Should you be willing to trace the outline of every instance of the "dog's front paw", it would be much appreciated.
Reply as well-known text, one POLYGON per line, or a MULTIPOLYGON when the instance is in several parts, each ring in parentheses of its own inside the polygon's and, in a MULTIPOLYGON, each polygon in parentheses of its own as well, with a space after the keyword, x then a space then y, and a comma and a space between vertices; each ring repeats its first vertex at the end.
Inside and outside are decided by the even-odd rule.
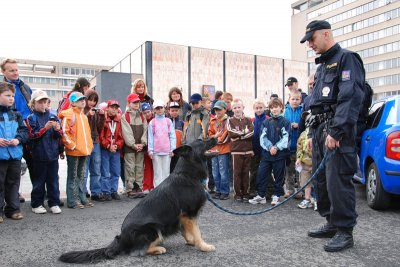
POLYGON ((158 246, 153 246, 155 247, 150 247, 147 251, 148 255, 149 254, 157 255, 164 254, 166 253, 166 249, 164 247, 158 246))
POLYGON ((205 243, 203 244, 198 247, 200 250, 204 252, 208 252, 215 251, 216 249, 214 245, 210 245, 205 243))

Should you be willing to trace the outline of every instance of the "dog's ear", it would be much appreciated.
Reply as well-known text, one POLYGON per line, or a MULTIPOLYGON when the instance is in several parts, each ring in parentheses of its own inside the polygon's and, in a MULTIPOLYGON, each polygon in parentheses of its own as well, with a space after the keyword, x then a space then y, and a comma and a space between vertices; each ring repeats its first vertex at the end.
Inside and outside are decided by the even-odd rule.
POLYGON ((188 145, 182 145, 182 146, 178 148, 173 151, 174 155, 176 155, 180 157, 183 156, 189 156, 190 152, 191 154, 192 148, 192 147, 188 145))

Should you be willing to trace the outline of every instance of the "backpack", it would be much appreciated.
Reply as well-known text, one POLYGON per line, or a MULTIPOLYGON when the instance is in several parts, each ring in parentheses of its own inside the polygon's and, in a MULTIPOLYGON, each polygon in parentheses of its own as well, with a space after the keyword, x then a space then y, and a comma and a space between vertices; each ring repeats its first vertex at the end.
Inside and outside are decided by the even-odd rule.
MULTIPOLYGON (((126 121, 130 124, 130 117, 128 112, 125 112, 125 117, 126 121)), ((144 122, 144 117, 142 113, 140 111, 140 116, 142 121, 142 125, 144 122)))
POLYGON ((58 105, 57 109, 56 111, 58 115, 64 105, 66 101, 66 98, 63 97, 59 102, 58 105))

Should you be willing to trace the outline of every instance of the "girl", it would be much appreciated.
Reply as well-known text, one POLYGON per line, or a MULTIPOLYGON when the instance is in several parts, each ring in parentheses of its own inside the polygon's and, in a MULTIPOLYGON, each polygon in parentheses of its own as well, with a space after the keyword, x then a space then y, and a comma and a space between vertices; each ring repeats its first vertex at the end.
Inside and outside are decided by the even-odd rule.
POLYGON ((143 79, 137 79, 132 83, 131 93, 135 93, 135 94, 139 95, 140 101, 141 104, 147 102, 145 103, 150 103, 148 104, 152 105, 154 101, 148 94, 147 91, 147 87, 143 79))
POLYGON ((190 104, 183 100, 182 93, 180 89, 176 87, 172 87, 170 90, 168 95, 169 99, 168 104, 167 102, 167 107, 169 107, 171 102, 175 102, 179 103, 180 108, 179 115, 179 119, 182 121, 184 121, 186 117, 187 112, 191 110, 191 108, 190 104))

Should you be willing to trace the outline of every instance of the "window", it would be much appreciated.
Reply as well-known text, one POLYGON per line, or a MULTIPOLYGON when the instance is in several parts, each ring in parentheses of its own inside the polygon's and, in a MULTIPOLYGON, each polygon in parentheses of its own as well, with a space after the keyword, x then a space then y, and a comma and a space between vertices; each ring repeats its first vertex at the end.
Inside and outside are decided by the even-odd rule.
POLYGON ((367 121, 367 129, 375 128, 378 126, 380 119, 382 115, 383 110, 385 103, 384 101, 379 101, 381 102, 377 102, 372 105, 369 111, 367 121))

